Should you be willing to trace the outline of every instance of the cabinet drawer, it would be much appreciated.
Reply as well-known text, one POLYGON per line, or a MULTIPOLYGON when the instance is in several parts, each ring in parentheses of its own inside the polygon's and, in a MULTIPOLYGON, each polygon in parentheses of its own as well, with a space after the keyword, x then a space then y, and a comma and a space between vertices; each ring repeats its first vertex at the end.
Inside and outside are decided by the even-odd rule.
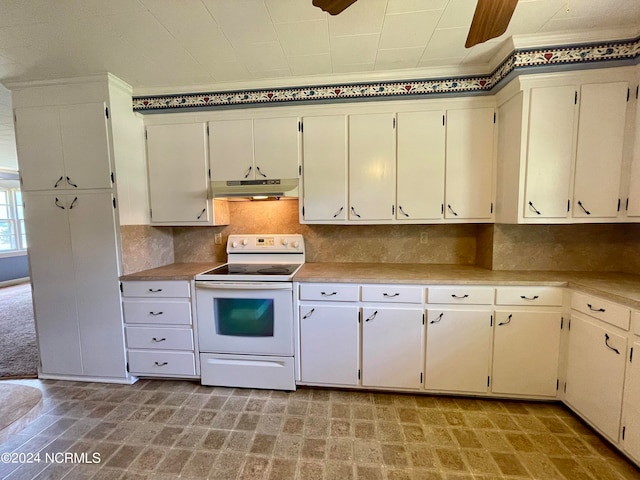
POLYGON ((186 299, 178 300, 162 300, 148 301, 140 299, 123 299, 123 306, 125 321, 127 323, 166 324, 191 325, 191 306, 190 301, 186 299))
POLYGON ((127 281, 123 282, 123 296, 128 297, 146 297, 150 298, 157 297, 190 297, 190 285, 188 281, 178 281, 162 280, 160 281, 127 281))
POLYGON ((359 285, 335 284, 308 284, 300 284, 300 300, 319 300, 342 301, 359 301, 359 285))
POLYGON ((128 348, 133 349, 152 349, 175 350, 194 350, 193 334, 191 328, 172 328, 150 327, 129 327, 125 328, 126 339, 128 348))
POLYGON ((538 286, 515 286, 511 287, 500 287, 496 289, 496 305, 529 305, 552 306, 561 306, 563 302, 563 292, 562 288, 538 286))
POLYGON ((638 311, 633 311, 631 314, 631 323, 632 327, 631 327, 634 334, 640 336, 640 312, 638 311))
POLYGON ((575 310, 584 313, 625 330, 629 330, 630 324, 630 308, 586 294, 574 292, 572 295, 571 307, 575 310))
POLYGON ((195 356, 193 352, 176 352, 154 351, 128 351, 129 365, 129 369, 132 374, 161 376, 166 375, 180 375, 191 376, 195 375, 195 356))
POLYGON ((471 287, 462 285, 460 286, 429 287, 427 295, 428 303, 453 304, 477 304, 484 305, 493 303, 494 293, 494 289, 490 287, 474 286, 471 287))
POLYGON ((423 288, 415 286, 380 286, 366 285, 362 287, 362 301, 369 302, 389 302, 412 303, 423 303, 422 294, 423 288))

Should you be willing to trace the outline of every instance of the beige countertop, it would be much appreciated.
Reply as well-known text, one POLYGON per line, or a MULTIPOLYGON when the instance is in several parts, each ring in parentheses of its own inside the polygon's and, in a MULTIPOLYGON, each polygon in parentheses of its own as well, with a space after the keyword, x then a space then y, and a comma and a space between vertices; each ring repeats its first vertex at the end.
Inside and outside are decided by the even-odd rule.
POLYGON ((223 262, 210 262, 206 263, 176 263, 121 276, 120 280, 126 281, 163 280, 192 280, 194 276, 223 264, 223 262))
POLYGON ((473 266, 425 264, 338 263, 305 263, 293 279, 299 282, 385 283, 428 284, 432 285, 443 284, 480 285, 534 285, 567 286, 636 308, 640 310, 640 276, 631 274, 608 272, 496 271, 473 266))
MULTIPOLYGON (((366 263, 305 263, 295 276, 293 281, 304 282, 418 284, 436 285, 440 284, 479 285, 541 285, 570 287, 640 310, 640 275, 610 272, 514 271, 495 271, 473 266, 428 264, 366 263)), ((131 281, 142 280, 191 280, 196 275, 223 264, 223 262, 211 262, 207 263, 176 263, 122 276, 121 280, 131 281)))

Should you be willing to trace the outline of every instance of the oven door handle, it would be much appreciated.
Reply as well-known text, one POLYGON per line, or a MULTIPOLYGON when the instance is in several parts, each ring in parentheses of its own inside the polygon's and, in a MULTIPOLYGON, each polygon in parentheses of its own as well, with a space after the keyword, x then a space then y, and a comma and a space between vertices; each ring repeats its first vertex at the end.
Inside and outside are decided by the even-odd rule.
POLYGON ((233 283, 207 282, 205 281, 196 281, 196 288, 216 290, 292 290, 292 283, 281 283, 277 282, 269 283, 257 283, 253 282, 233 283))

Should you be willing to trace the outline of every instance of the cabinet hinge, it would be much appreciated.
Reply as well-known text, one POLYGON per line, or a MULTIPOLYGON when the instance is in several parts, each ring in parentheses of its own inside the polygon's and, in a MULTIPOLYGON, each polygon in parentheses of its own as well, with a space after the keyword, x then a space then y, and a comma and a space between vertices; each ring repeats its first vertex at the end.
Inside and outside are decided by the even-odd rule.
POLYGON ((629 360, 631 364, 633 357, 633 353, 634 349, 632 346, 630 349, 629 360))
POLYGON ((629 102, 630 96, 630 88, 628 88, 627 93, 627 102, 629 102))
POLYGON ((209 126, 207 123, 206 128, 206 132, 207 136, 210 136, 209 126))
POLYGON ((559 388, 559 379, 557 379, 556 389, 558 392, 559 388))
POLYGON ((298 170, 299 173, 298 173, 300 177, 302 174, 302 165, 299 165, 298 170))
POLYGON ((111 178, 111 182, 114 183, 115 183, 115 179, 114 174, 112 171, 110 176, 111 178))
POLYGON ((392 205, 392 210, 391 208, 392 212, 392 215, 396 214, 395 213, 395 207, 396 206, 392 205))
POLYGON ((107 120, 109 117, 109 111, 108 107, 105 107, 105 113, 107 120))
POLYGON ((444 127, 445 125, 445 115, 443 115, 442 118, 442 123, 444 127))
POLYGON ((299 132, 303 132, 303 125, 301 121, 299 121, 298 124, 298 130, 299 132))
POLYGON ((359 368, 357 374, 358 380, 362 379, 361 378, 361 371, 359 368))
POLYGON ((493 118, 493 122, 495 125, 497 117, 496 112, 494 112, 493 118))
POLYGON ((396 126, 396 119, 394 116, 393 121, 393 127, 395 130, 396 126))
POLYGON ((490 213, 493 214, 494 205, 492 201, 491 203, 490 208, 490 213))
POLYGON ((116 209, 116 200, 117 199, 113 198, 113 208, 116 209))
POLYGON ((491 315, 490 318, 490 326, 493 326, 493 315, 491 315))
POLYGON ((567 390, 567 384, 565 381, 564 386, 563 390, 565 394, 567 390))
POLYGON ((561 317, 561 323, 560 328, 562 331, 564 323, 564 319, 565 318, 561 317))
POLYGON ((148 138, 148 133, 146 129, 145 130, 145 140, 149 139, 148 138))
POLYGON ((19 179, 21 187, 23 186, 23 178, 20 174, 19 179))
POLYGON ((121 281, 119 284, 119 288, 122 293, 123 293, 123 285, 121 281))
POLYGON ((358 323, 361 323, 362 316, 362 312, 360 310, 358 313, 358 323))
POLYGON ((576 89, 574 97, 574 104, 576 104, 577 106, 578 93, 576 89))
POLYGON ((629 202, 629 198, 627 198, 626 201, 625 210, 628 211, 629 202))
POLYGON ((621 205, 621 200, 619 197, 618 201, 617 210, 619 213, 621 205))
POLYGON ((490 376, 488 376, 487 379, 487 387, 490 387, 490 376))
POLYGON ((129 364, 127 361, 126 366, 126 370, 129 374, 130 370, 129 364))
POLYGON ((626 426, 623 426, 622 429, 622 436, 621 434, 622 440, 625 440, 626 426))
POLYGON ((570 198, 567 203, 567 212, 570 212, 570 198))
POLYGON ((305 213, 305 208, 306 207, 302 206, 302 214, 304 217, 305 213))
POLYGON ((568 331, 570 331, 571 327, 571 320, 569 320, 568 325, 568 331))
POLYGON ((423 372, 421 372, 420 375, 420 384, 424 383, 423 382, 423 372))
POLYGON ((425 315, 423 312, 422 319, 422 325, 425 325, 425 315))
POLYGON ((639 97, 640 86, 639 84, 636 88, 636 99, 640 98, 639 97))
POLYGON ((444 204, 441 204, 441 214, 444 214, 444 204))
POLYGON ((152 218, 152 209, 150 209, 150 218, 152 218))

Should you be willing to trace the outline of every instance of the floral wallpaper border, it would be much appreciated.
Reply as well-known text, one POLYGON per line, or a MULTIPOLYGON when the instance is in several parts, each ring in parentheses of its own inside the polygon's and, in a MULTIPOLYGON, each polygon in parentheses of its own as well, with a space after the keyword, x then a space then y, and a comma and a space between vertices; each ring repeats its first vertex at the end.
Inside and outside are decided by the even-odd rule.
POLYGON ((631 40, 603 43, 515 50, 490 74, 482 76, 468 76, 402 81, 361 83, 235 91, 190 93, 155 96, 141 96, 133 98, 133 110, 142 113, 181 109, 210 109, 222 106, 243 106, 259 104, 275 104, 288 102, 331 101, 343 101, 351 99, 421 95, 486 93, 490 91, 511 73, 522 71, 532 67, 545 68, 556 67, 560 65, 576 65, 617 60, 637 61, 640 56, 640 37, 631 40))

